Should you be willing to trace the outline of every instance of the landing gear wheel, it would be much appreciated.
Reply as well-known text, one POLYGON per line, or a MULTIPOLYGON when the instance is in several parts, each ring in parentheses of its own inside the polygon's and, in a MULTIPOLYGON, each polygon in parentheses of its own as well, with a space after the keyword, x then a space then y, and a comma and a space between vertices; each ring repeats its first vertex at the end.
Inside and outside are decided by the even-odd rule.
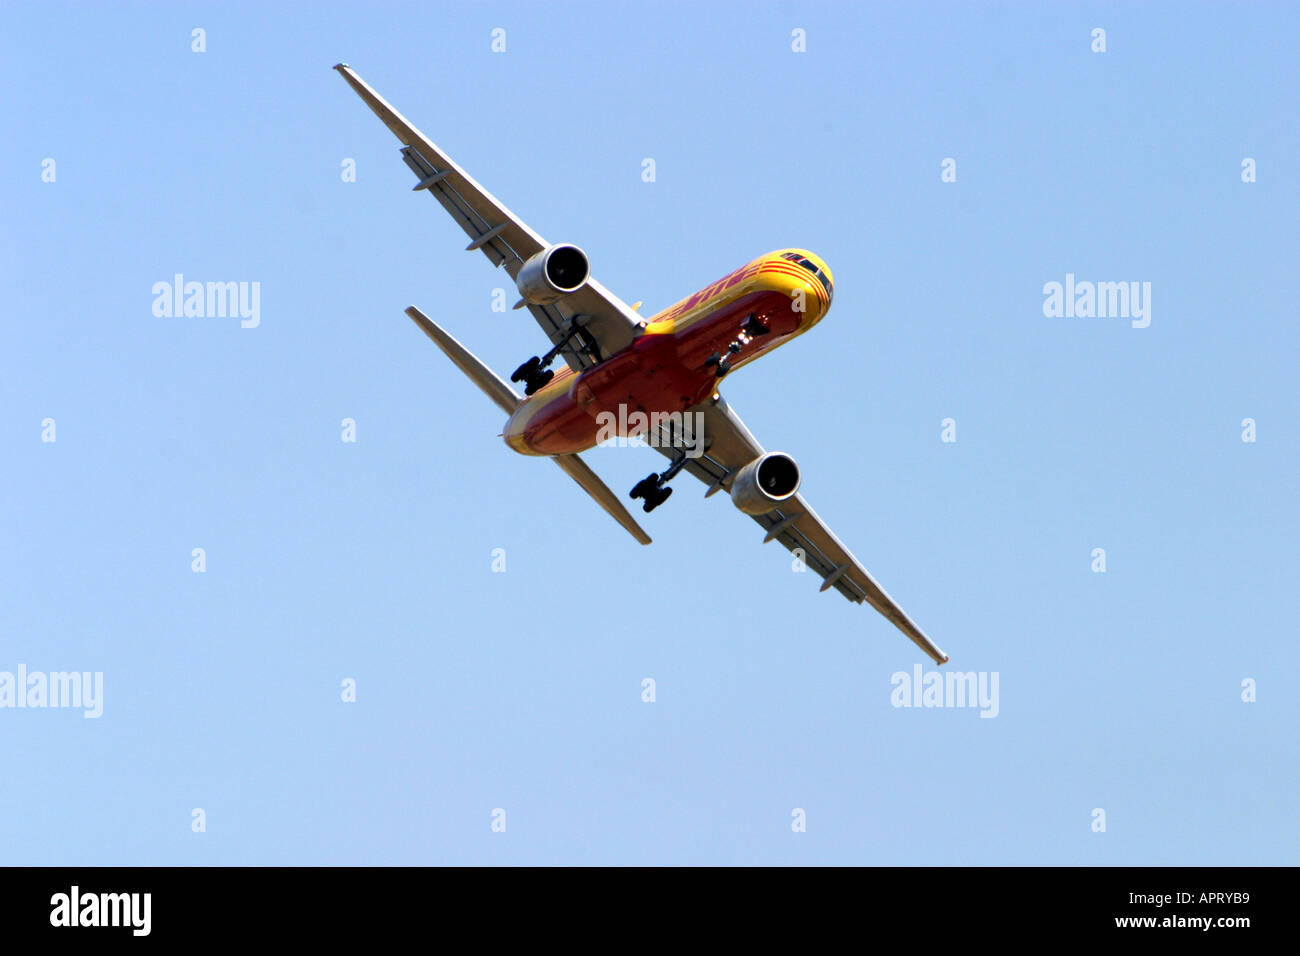
POLYGON ((673 488, 669 486, 655 489, 651 494, 646 496, 646 499, 643 505, 643 511, 648 514, 667 500, 673 492, 673 488))
POLYGON ((671 496, 673 489, 666 484, 686 466, 688 460, 685 451, 681 449, 671 465, 663 472, 658 474, 652 473, 637 483, 629 493, 632 499, 644 498, 643 510, 648 514, 662 504, 671 496))
POLYGON ((651 474, 636 484, 629 494, 632 499, 644 498, 648 501, 651 500, 651 496, 657 491, 659 483, 659 478, 658 474, 651 474))
POLYGON ((525 388, 525 395, 530 396, 545 386, 554 378, 555 372, 551 369, 534 376, 530 378, 525 388))
POLYGON ((525 394, 530 396, 550 382, 554 377, 554 371, 542 369, 543 361, 540 357, 534 356, 518 367, 511 375, 511 381, 525 383, 525 394))
POLYGON ((512 382, 521 382, 530 379, 536 375, 541 363, 540 357, 534 356, 521 365, 514 371, 510 377, 512 382))

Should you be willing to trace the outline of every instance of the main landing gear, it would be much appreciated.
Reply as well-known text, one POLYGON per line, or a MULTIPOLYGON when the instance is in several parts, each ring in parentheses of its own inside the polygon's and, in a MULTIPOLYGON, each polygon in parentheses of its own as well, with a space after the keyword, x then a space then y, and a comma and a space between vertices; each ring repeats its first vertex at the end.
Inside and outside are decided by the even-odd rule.
POLYGON ((575 318, 570 321, 564 336, 552 349, 540 357, 536 356, 532 357, 516 369, 510 377, 512 382, 523 382, 525 386, 525 395, 530 396, 545 386, 554 378, 555 372, 547 368, 556 357, 582 329, 575 318))
POLYGON ((663 473, 652 473, 636 484, 629 494, 632 499, 644 498, 643 511, 649 513, 669 498, 674 490, 666 484, 680 472, 689 459, 683 451, 663 473))
POLYGON ((511 375, 511 381, 525 383, 525 395, 530 396, 550 382, 554 378, 555 371, 548 369, 544 369, 542 358, 534 356, 517 368, 511 375))
POLYGON ((741 330, 736 339, 728 344, 726 357, 719 353, 713 353, 706 361, 705 366, 716 369, 716 377, 721 380, 732 368, 730 357, 739 354, 743 347, 747 345, 756 337, 769 334, 771 330, 764 325, 755 314, 751 314, 743 324, 741 330))

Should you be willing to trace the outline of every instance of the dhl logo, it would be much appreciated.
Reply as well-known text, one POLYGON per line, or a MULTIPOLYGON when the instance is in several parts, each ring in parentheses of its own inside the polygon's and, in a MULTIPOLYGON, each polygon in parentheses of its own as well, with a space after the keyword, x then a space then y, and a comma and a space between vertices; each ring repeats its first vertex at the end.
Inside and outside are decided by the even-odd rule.
POLYGON ((743 267, 707 286, 683 301, 654 317, 655 323, 673 320, 729 289, 759 274, 765 264, 765 260, 759 260, 743 267))

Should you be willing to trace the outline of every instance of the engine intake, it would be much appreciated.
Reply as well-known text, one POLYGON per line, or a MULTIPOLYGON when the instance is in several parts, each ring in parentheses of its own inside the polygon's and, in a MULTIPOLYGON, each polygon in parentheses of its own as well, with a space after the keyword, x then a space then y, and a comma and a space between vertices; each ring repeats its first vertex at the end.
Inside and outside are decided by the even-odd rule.
POLYGON ((797 464, 793 458, 783 452, 768 452, 743 467, 737 474, 731 485, 730 493, 735 506, 745 514, 756 515, 768 513, 796 494, 802 479, 797 464))
POLYGON ((589 277, 589 262, 584 252, 575 245, 562 243, 550 246, 531 256, 520 269, 516 281, 518 289, 525 302, 539 305, 552 303, 567 295, 577 291, 585 285, 589 277))

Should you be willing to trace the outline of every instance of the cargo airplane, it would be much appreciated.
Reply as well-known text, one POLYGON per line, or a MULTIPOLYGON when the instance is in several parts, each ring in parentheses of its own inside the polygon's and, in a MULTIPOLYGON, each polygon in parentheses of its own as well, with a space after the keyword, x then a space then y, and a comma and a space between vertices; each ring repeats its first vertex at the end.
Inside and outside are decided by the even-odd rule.
POLYGON ((514 308, 529 310, 550 341, 551 348, 519 365, 510 380, 523 386, 523 396, 413 305, 407 315, 508 416, 503 435, 508 446, 521 454, 551 458, 642 545, 652 541, 619 499, 577 454, 600 443, 604 421, 643 424, 629 408, 654 424, 650 444, 669 459, 668 467, 639 481, 630 493, 648 514, 670 497, 672 479, 684 470, 707 485, 706 497, 722 490, 764 530, 763 542, 777 541, 822 578, 821 591, 836 590, 853 603, 868 603, 940 665, 949 659, 879 585, 800 495, 801 473, 793 457, 780 451, 766 451, 718 392, 720 379, 815 326, 828 312, 834 292, 831 270, 819 256, 802 249, 783 249, 759 257, 667 309, 645 319, 591 276, 587 255, 575 244, 547 242, 489 193, 382 98, 345 63, 334 67, 400 141, 402 159, 418 179, 413 190, 428 192, 469 236, 468 251, 478 250, 512 277, 520 297, 514 308), (558 357, 565 366, 557 371, 550 367, 558 357))

